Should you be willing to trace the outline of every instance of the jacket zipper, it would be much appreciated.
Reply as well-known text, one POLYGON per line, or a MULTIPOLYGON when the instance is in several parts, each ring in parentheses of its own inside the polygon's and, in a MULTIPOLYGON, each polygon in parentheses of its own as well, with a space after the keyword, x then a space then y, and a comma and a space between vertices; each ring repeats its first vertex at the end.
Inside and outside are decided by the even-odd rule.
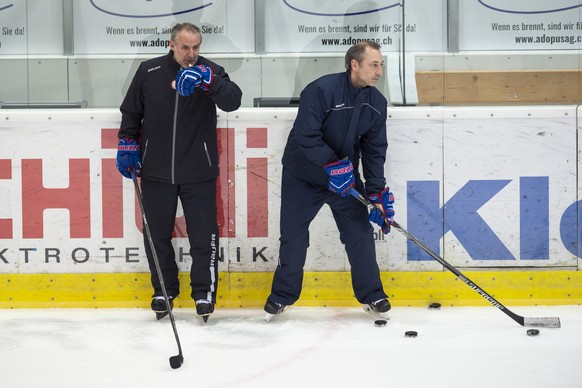
POLYGON ((212 167, 212 164, 209 154, 206 142, 204 142, 204 148, 207 158, 208 162, 210 167, 212 167))
POLYGON ((147 139, 144 146, 144 150, 141 163, 142 163, 142 168, 145 161, 145 160, 147 152, 149 139, 147 139))
POLYGON ((173 126, 173 132, 172 149, 171 172, 171 178, 172 184, 175 184, 175 154, 176 148, 177 126, 177 116, 178 108, 179 94, 176 90, 175 109, 174 108, 173 126))

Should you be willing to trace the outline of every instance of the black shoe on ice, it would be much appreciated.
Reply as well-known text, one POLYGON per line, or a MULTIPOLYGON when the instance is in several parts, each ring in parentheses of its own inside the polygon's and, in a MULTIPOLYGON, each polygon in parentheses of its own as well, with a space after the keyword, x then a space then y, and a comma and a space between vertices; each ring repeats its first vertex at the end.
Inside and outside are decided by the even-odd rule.
POLYGON ((269 301, 267 301, 264 307, 264 309, 266 312, 265 321, 270 321, 277 315, 283 312, 286 307, 286 306, 275 302, 269 301))
POLYGON ((363 304, 363 308, 366 312, 384 319, 389 319, 388 312, 391 308, 390 302, 386 299, 381 299, 376 301, 369 304, 363 304))
POLYGON ((209 315, 213 313, 214 309, 214 304, 210 301, 208 300, 202 299, 196 301, 196 309, 197 315, 198 315, 202 317, 205 323, 207 322, 209 315))
MULTIPOLYGON (((155 296, 152 300, 151 304, 151 308, 156 314, 156 319, 159 320, 166 316, 169 312, 168 311, 166 302, 164 296, 155 296)), ((170 308, 173 309, 173 297, 169 297, 170 308)))

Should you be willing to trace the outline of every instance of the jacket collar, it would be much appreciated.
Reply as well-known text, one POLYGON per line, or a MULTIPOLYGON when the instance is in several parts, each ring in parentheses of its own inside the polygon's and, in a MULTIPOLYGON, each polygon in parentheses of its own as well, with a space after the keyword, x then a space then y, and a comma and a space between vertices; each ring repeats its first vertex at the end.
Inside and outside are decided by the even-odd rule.
POLYGON ((173 51, 171 50, 170 49, 167 55, 166 54, 166 59, 169 66, 172 70, 179 71, 179 70, 181 66, 175 60, 173 56, 173 51))

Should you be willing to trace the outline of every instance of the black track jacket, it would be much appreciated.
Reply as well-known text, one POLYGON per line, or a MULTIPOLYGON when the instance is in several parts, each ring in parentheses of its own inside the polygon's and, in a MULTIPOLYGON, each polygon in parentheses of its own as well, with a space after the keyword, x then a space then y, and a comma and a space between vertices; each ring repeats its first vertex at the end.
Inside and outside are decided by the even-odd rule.
POLYGON ((359 180, 359 166, 361 158, 366 193, 380 193, 386 186, 384 167, 388 143, 386 130, 387 110, 387 100, 375 87, 355 88, 351 83, 349 70, 345 72, 327 75, 320 78, 307 85, 300 95, 300 103, 297 116, 289 136, 282 160, 283 165, 296 177, 314 184, 326 186, 329 178, 322 166, 326 164, 348 157, 354 165, 354 173, 359 180))
POLYGON ((223 67, 199 55, 196 65, 206 65, 214 71, 215 77, 209 93, 197 88, 191 96, 185 97, 179 95, 171 86, 180 68, 171 51, 166 55, 141 62, 120 108, 122 119, 118 137, 136 139, 141 143, 142 176, 151 180, 174 184, 184 184, 214 179, 218 176, 217 117, 217 107, 226 112, 234 111, 241 106, 242 91, 229 77, 223 67))

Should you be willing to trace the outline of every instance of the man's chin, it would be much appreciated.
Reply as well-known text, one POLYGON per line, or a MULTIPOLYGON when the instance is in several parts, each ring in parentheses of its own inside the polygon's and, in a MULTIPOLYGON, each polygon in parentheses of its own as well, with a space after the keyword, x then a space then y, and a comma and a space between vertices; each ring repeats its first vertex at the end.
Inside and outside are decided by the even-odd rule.
POLYGON ((181 62, 180 61, 180 66, 184 68, 188 68, 193 67, 196 61, 194 60, 185 60, 181 62))

